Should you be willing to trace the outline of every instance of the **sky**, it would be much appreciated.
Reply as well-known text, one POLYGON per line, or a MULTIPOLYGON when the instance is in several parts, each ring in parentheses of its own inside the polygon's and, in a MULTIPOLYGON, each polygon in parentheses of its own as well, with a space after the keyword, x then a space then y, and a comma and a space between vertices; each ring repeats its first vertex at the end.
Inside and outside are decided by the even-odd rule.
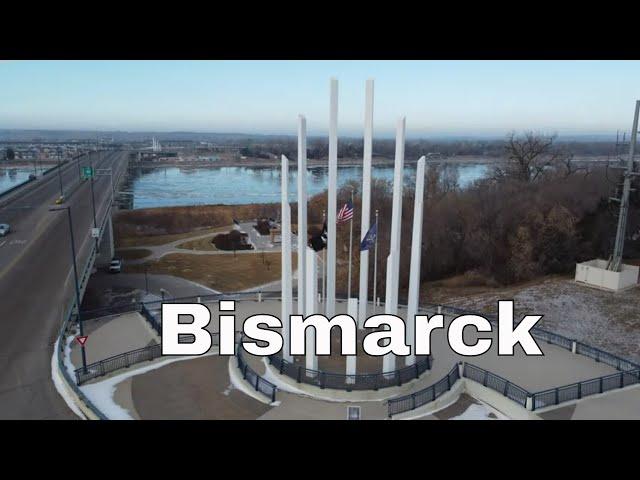
POLYGON ((640 61, 237 61, 0 61, 0 129, 54 129, 148 131, 160 132, 179 131, 234 133, 295 134, 298 113, 306 115, 309 135, 325 135, 328 129, 329 107, 329 81, 332 76, 339 80, 339 135, 363 136, 365 82, 369 77, 375 79, 374 136, 392 137, 398 117, 406 116, 407 137, 459 136, 501 136, 511 131, 531 130, 562 135, 603 134, 615 136, 617 130, 630 130, 635 100, 640 98, 640 61))

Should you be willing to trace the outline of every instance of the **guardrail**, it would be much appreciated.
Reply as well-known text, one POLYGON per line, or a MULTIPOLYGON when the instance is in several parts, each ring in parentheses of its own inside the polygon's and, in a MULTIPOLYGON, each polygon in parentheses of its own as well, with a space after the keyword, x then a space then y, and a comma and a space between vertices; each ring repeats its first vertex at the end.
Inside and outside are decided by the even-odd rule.
POLYGON ((237 364, 243 375, 243 379, 247 380, 248 383, 252 385, 255 390, 259 391, 271 399, 272 403, 276 401, 276 397, 277 387, 272 383, 263 378, 249 366, 243 357, 243 350, 242 343, 238 344, 236 352, 237 364))
POLYGON ((532 396, 532 410, 536 410, 542 408, 574 400, 578 400, 588 396, 604 393, 613 390, 640 383, 640 369, 628 371, 623 371, 593 379, 580 382, 535 393, 532 396))
POLYGON ((532 395, 525 389, 509 381, 504 378, 489 371, 468 363, 464 363, 462 376, 469 379, 477 382, 499 393, 526 408, 527 402, 527 398, 532 395))
POLYGON ((146 361, 150 361, 160 357, 162 354, 162 347, 159 343, 150 346, 128 352, 110 357, 91 364, 86 366, 86 371, 81 367, 75 370, 76 384, 80 385, 90 380, 123 368, 127 368, 132 365, 146 361))
POLYGON ((452 388, 455 383, 460 379, 458 364, 456 364, 449 372, 446 376, 434 384, 417 392, 400 397, 388 400, 388 415, 390 419, 394 415, 419 408, 421 406, 434 401, 452 388))
POLYGON ((422 357, 413 365, 394 371, 381 373, 348 375, 308 369, 300 365, 296 365, 276 355, 268 356, 269 363, 275 367, 280 373, 295 379, 297 383, 303 383, 323 388, 338 389, 347 391, 358 390, 374 390, 401 385, 417 378, 431 367, 431 360, 430 356, 422 357))
POLYGON ((467 378, 495 391, 526 408, 528 399, 532 394, 525 389, 489 371, 468 363, 460 363, 455 365, 444 378, 432 385, 414 393, 393 399, 388 400, 388 417, 418 408, 437 399, 452 388, 456 381, 462 378, 467 378), (462 376, 460 376, 459 365, 462 365, 462 376))

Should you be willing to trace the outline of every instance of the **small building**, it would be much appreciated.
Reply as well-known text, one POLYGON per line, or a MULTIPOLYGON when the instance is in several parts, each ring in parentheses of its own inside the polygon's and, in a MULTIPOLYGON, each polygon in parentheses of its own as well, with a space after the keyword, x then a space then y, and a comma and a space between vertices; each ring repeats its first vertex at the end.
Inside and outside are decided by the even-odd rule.
POLYGON ((607 269, 607 261, 602 259, 596 259, 585 262, 576 264, 575 281, 581 283, 600 288, 612 291, 620 291, 637 285, 640 267, 626 264, 621 264, 621 272, 612 271, 607 269))

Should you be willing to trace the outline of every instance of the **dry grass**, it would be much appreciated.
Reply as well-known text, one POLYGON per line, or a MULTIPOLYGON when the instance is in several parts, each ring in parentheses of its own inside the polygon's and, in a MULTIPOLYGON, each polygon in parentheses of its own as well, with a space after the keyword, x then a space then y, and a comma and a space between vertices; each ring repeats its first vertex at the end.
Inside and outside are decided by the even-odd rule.
POLYGON ((152 254, 151 250, 143 249, 135 249, 133 250, 116 250, 115 256, 124 260, 136 260, 144 258, 152 254))
MULTIPOLYGON (((264 253, 211 255, 175 254, 169 254, 157 261, 136 265, 125 265, 125 272, 130 273, 139 273, 144 272, 145 266, 149 266, 149 273, 173 275, 193 281, 222 292, 234 292, 251 288, 280 279, 281 273, 281 256, 279 252, 264 253)), ((294 268, 296 267, 296 256, 294 253, 292 260, 294 268)))
POLYGON ((177 245, 177 248, 190 250, 209 251, 214 251, 218 250, 212 241, 215 235, 211 235, 206 237, 190 241, 177 245))
POLYGON ((145 246, 156 246, 166 244, 177 240, 186 239, 196 236, 203 235, 209 233, 213 234, 227 231, 230 227, 217 227, 213 228, 208 228, 200 229, 189 232, 177 234, 138 236, 121 236, 117 238, 116 243, 117 248, 123 248, 145 246))

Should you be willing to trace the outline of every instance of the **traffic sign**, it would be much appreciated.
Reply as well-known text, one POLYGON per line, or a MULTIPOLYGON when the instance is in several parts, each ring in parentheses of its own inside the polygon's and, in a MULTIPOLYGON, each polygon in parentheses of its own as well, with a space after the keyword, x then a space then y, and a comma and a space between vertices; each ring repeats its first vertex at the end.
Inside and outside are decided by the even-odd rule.
POLYGON ((88 338, 88 336, 78 336, 77 335, 76 340, 81 346, 84 346, 88 338))
POLYGON ((83 166, 82 171, 82 175, 84 179, 90 179, 94 177, 94 170, 92 166, 83 166))

